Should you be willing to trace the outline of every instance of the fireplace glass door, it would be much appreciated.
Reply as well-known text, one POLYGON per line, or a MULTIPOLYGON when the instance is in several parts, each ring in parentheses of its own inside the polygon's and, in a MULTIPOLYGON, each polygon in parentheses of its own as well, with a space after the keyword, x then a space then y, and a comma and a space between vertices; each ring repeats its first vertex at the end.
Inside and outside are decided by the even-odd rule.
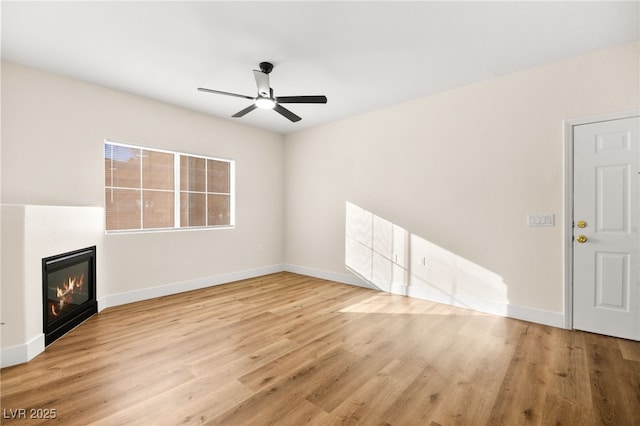
POLYGON ((89 270, 89 261, 82 261, 84 262, 66 267, 60 270, 48 273, 47 303, 48 305, 48 322, 52 322, 77 308, 89 300, 88 284, 89 270))
POLYGON ((95 267, 96 251, 94 246, 88 248, 62 254, 43 259, 43 313, 45 340, 46 346, 98 311, 95 295, 96 281, 95 267))

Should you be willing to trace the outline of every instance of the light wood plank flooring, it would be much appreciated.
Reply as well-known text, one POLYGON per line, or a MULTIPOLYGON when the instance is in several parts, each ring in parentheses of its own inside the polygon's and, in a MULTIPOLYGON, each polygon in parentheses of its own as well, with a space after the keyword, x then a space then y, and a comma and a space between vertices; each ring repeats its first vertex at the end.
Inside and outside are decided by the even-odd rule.
POLYGON ((53 344, 31 362, 1 370, 3 424, 44 424, 42 419, 10 419, 22 407, 28 415, 43 416, 47 409, 56 409, 56 424, 147 425, 204 424, 243 425, 359 424, 383 425, 640 425, 640 343, 524 322, 289 273, 281 273, 108 309, 107 308, 53 344))

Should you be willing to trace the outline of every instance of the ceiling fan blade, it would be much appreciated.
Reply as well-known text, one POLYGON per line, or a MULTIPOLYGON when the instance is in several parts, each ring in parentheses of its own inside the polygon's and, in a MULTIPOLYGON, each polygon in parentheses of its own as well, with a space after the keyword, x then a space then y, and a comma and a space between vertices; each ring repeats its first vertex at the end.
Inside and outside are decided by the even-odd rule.
POLYGON ((270 91, 269 78, 268 74, 257 70, 253 70, 259 95, 265 97, 270 97, 270 91))
POLYGON ((289 110, 285 108, 278 104, 276 104, 273 109, 288 119, 293 122, 301 121, 301 117, 298 116, 289 110))
POLYGON ((251 105, 244 109, 231 116, 236 118, 241 117, 252 111, 256 109, 258 107, 254 104, 251 104, 251 105))
POLYGON ((287 96, 277 97, 276 100, 279 103, 327 103, 327 99, 326 96, 319 96, 313 95, 311 96, 287 96))
POLYGON ((256 99, 254 97, 238 94, 227 92, 210 89, 204 88, 199 88, 196 90, 200 91, 223 95, 232 96, 252 100, 256 99))

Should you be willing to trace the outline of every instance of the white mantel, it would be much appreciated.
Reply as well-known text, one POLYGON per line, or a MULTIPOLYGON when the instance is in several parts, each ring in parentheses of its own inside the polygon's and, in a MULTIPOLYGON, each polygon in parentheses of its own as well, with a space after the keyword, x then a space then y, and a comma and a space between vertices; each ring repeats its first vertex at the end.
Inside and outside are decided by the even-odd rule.
POLYGON ((67 206, 19 205, 1 204, 1 244, 0 319, 0 365, 4 367, 28 361, 44 350, 44 342, 42 308, 42 258, 95 245, 97 249, 97 297, 104 293, 105 289, 100 286, 101 268, 101 250, 104 237, 104 209, 100 207, 67 206))

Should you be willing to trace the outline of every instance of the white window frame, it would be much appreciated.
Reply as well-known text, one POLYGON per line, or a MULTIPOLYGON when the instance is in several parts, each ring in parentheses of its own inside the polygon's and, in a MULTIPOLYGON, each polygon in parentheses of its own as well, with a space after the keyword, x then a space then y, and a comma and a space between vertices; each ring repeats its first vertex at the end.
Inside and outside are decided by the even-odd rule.
MULTIPOLYGON (((103 143, 103 157, 104 155, 104 148, 106 144, 134 149, 159 152, 173 155, 174 159, 174 227, 112 230, 106 230, 106 216, 105 219, 105 234, 138 233, 203 230, 226 229, 235 228, 235 164, 235 160, 227 158, 209 156, 178 151, 174 151, 126 143, 117 142, 106 138, 103 143), (229 164, 229 224, 219 225, 181 226, 181 212, 180 197, 181 193, 180 170, 180 156, 186 156, 230 163, 229 164)), ((144 223, 141 216, 141 224, 144 223)), ((143 210, 141 209, 141 215, 143 215, 143 210)), ((105 189, 109 187, 104 185, 105 189)))

